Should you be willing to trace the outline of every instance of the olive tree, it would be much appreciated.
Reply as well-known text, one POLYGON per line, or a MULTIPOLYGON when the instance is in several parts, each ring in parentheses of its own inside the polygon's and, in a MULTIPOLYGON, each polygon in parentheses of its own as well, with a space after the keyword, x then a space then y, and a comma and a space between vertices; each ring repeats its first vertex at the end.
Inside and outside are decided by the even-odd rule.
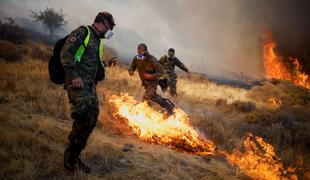
POLYGON ((48 8, 48 7, 44 9, 46 10, 35 11, 31 11, 31 17, 37 21, 41 22, 49 31, 50 35, 50 40, 52 40, 52 38, 55 32, 56 31, 60 29, 68 23, 65 20, 62 10, 58 11, 58 12, 53 9, 54 8, 48 8))

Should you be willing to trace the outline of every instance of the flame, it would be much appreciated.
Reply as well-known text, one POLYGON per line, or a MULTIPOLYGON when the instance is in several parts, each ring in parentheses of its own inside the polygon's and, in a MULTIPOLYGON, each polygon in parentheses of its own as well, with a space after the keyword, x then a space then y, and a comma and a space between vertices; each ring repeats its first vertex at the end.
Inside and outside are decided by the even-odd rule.
POLYGON ((275 50, 274 49, 276 48, 276 44, 274 40, 273 39, 272 33, 268 31, 264 31, 263 36, 264 42, 263 49, 263 53, 264 65, 266 76, 267 78, 284 79, 291 79, 291 76, 282 60, 282 58, 276 54, 275 50))
POLYGON ((126 119, 129 125, 137 136, 145 141, 158 144, 163 144, 181 152, 186 152, 198 155, 214 155, 216 146, 212 141, 205 139, 199 136, 199 135, 190 124, 188 115, 179 108, 175 108, 175 114, 167 118, 161 113, 157 111, 152 108, 145 102, 137 103, 135 99, 127 94, 122 94, 119 96, 114 95, 109 97, 109 102, 112 106, 114 111, 114 115, 116 118, 119 117, 126 119))
MULTIPOLYGON (((144 141, 157 144, 163 144, 175 150, 189 153, 197 155, 216 155, 217 153, 215 144, 211 141, 201 137, 190 124, 188 115, 179 108, 175 108, 175 114, 167 118, 161 113, 153 109, 145 102, 137 102, 133 97, 126 94, 122 94, 119 96, 114 95, 107 98, 114 112, 113 114, 115 118, 121 118, 125 119, 136 135, 144 141)), ((295 169, 290 167, 284 168, 280 160, 276 155, 273 146, 267 143, 260 137, 249 134, 245 141, 243 143, 244 151, 241 151, 234 149, 231 154, 226 151, 219 151, 220 154, 224 155, 230 164, 238 166, 242 172, 254 179, 298 179, 295 174, 295 169)))
POLYGON ((230 154, 224 151, 221 152, 226 156, 228 162, 233 165, 237 165, 240 169, 243 172, 250 177, 254 179, 297 179, 297 177, 294 173, 296 170, 290 167, 285 169, 279 159, 275 154, 273 146, 267 143, 260 137, 249 134, 245 141, 243 142, 244 152, 234 149, 232 153, 230 154))
POLYGON ((305 87, 305 88, 310 89, 310 76, 309 76, 303 72, 302 71, 302 67, 299 62, 297 58, 294 58, 290 57, 290 59, 292 62, 295 68, 294 67, 294 71, 295 77, 293 79, 293 83, 300 86, 305 87))
POLYGON ((276 107, 279 107, 282 103, 282 101, 274 97, 270 97, 267 101, 268 103, 276 107))
POLYGON ((304 87, 308 89, 310 89, 310 76, 303 72, 302 67, 299 62, 297 58, 294 58, 290 57, 288 62, 291 64, 292 68, 291 71, 288 65, 289 64, 284 64, 284 62, 283 57, 280 56, 275 52, 276 44, 270 31, 264 31, 263 34, 263 38, 264 42, 263 47, 263 56, 264 66, 266 77, 267 78, 273 78, 281 80, 287 80, 298 86, 304 87))

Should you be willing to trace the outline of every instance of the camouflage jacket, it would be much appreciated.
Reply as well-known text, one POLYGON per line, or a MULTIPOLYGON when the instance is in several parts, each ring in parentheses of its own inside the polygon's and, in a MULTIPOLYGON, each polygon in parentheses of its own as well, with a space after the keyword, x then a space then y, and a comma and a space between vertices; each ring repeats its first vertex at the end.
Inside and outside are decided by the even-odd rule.
POLYGON ((76 62, 75 58, 75 54, 79 47, 83 44, 85 39, 87 35, 87 31, 86 27, 81 26, 72 32, 67 39, 61 51, 60 57, 65 71, 65 84, 68 84, 73 78, 80 77, 84 83, 93 82, 95 77, 98 66, 99 56, 98 51, 100 44, 100 38, 96 34, 93 27, 89 26, 90 32, 90 38, 87 46, 79 63, 76 62))
POLYGON ((156 76, 158 78, 154 80, 156 80, 163 75, 163 69, 161 65, 159 64, 157 59, 152 55, 148 53, 145 53, 143 58, 142 59, 137 56, 134 57, 129 67, 129 71, 134 71, 137 69, 141 80, 143 85, 145 86, 146 85, 153 80, 149 80, 145 79, 144 74, 145 73, 152 74, 156 76))
POLYGON ((164 55, 164 56, 160 58, 159 62, 162 66, 164 69, 164 75, 170 77, 175 78, 177 77, 175 73, 175 66, 179 67, 182 70, 186 72, 188 72, 189 71, 185 65, 176 57, 172 58, 170 58, 166 55, 164 55))

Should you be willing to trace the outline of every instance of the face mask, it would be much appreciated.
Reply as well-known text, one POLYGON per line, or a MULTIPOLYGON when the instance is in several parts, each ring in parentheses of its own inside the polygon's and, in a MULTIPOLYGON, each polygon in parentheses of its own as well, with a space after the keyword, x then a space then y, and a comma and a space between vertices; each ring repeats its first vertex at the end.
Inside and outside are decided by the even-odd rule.
POLYGON ((103 38, 107 39, 111 39, 114 33, 110 30, 108 30, 104 33, 103 34, 103 38))
POLYGON ((144 57, 144 55, 142 54, 138 54, 137 57, 139 59, 143 59, 144 57))

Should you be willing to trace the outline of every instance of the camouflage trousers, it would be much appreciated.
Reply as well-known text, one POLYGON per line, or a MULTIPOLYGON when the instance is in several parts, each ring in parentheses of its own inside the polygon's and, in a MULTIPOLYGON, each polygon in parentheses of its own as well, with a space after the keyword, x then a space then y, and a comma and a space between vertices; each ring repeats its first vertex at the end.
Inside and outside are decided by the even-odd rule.
POLYGON ((149 81, 148 83, 144 84, 144 86, 146 90, 144 95, 143 100, 148 101, 146 102, 150 103, 150 101, 156 102, 158 104, 162 107, 166 109, 169 116, 173 114, 174 105, 165 98, 161 97, 157 92, 158 81, 149 81))
POLYGON ((163 98, 157 94, 156 89, 157 91, 158 82, 156 81, 148 81, 148 82, 144 84, 145 89, 145 93, 143 97, 143 100, 148 101, 148 102, 151 101, 155 102, 159 104, 162 104, 163 98))
POLYGON ((69 149, 75 154, 76 158, 80 155, 81 151, 86 147, 87 140, 92 132, 96 125, 99 113, 99 104, 97 95, 96 91, 96 87, 94 83, 84 83, 84 87, 81 89, 73 88, 71 84, 66 87, 71 105, 71 116, 74 121, 71 132, 68 137, 69 141, 70 141, 68 149, 69 149))
POLYGON ((177 87, 176 89, 177 79, 175 78, 168 78, 167 81, 168 79, 167 83, 168 81, 168 86, 170 91, 170 95, 174 97, 175 96, 177 96, 177 87))
POLYGON ((177 95, 177 79, 173 77, 164 77, 164 78, 159 80, 159 83, 164 92, 168 89, 169 86, 170 94, 173 97, 177 95))

